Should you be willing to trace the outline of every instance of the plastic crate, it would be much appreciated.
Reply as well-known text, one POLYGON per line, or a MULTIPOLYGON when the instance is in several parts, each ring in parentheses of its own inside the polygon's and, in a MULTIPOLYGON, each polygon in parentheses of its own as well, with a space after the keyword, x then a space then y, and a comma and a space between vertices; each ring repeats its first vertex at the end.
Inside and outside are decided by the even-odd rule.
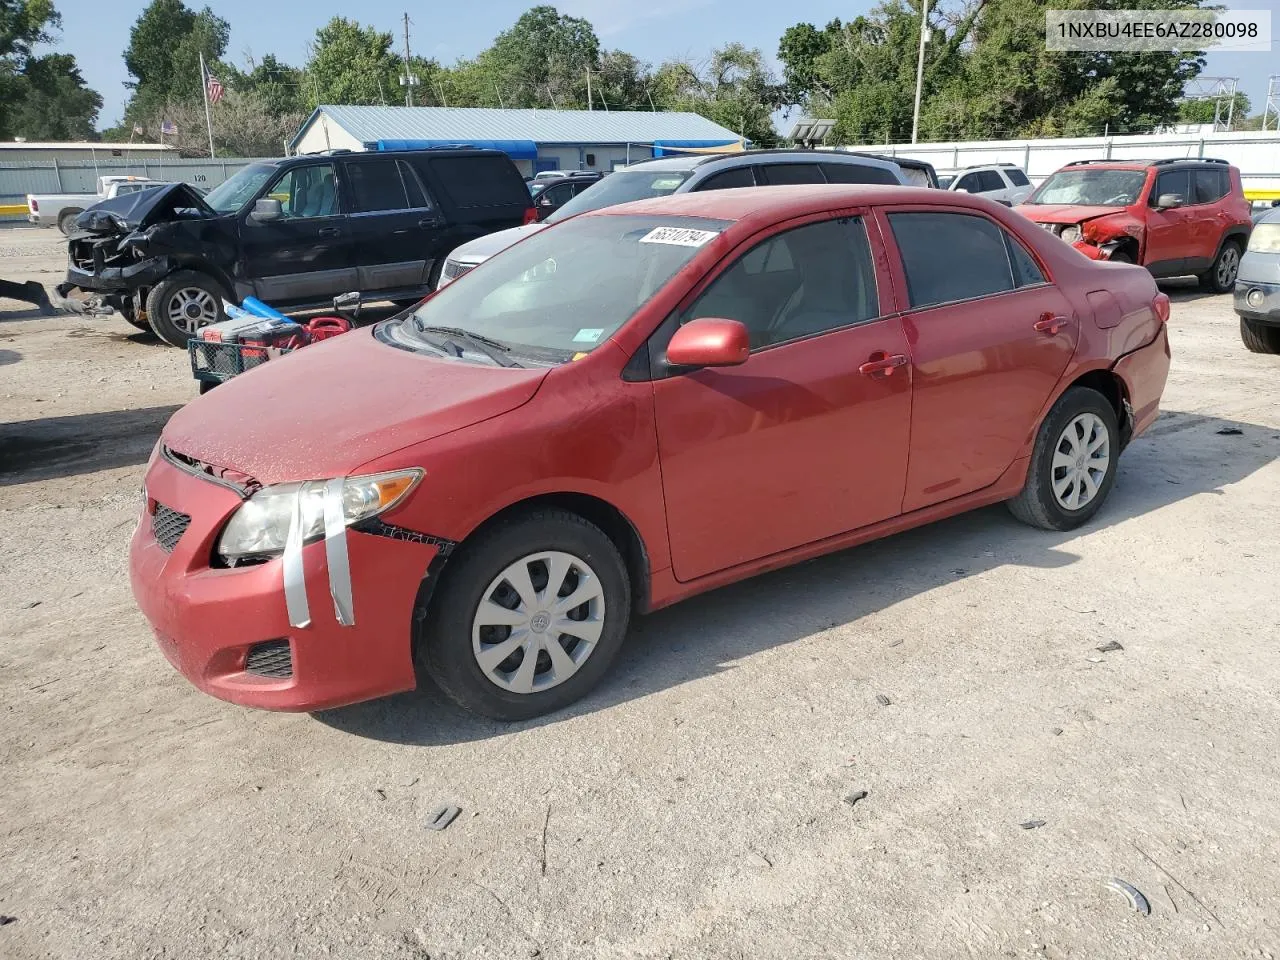
POLYGON ((276 357, 291 353, 293 349, 287 348, 207 341, 196 338, 189 341, 188 346, 193 376, 200 381, 220 383, 276 357))

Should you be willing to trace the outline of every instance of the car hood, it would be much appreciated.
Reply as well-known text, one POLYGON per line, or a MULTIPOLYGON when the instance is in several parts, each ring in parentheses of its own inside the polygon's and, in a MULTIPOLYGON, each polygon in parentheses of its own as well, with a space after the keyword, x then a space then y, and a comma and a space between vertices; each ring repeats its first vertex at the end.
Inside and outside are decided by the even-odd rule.
POLYGON ((369 328, 331 339, 274 360, 234 378, 179 410, 165 426, 161 440, 169 449, 190 458, 247 475, 262 484, 349 475, 371 459, 508 412, 531 400, 548 372, 547 368, 498 368, 406 351, 377 341, 369 328))
POLYGON ((448 259, 462 263, 481 263, 524 238, 545 229, 548 225, 544 223, 534 223, 497 232, 480 237, 458 247, 449 255, 448 259))
POLYGON ((1020 204, 1015 208, 1019 213, 1037 223, 1051 223, 1074 224, 1099 217, 1123 212, 1125 208, 1116 206, 1101 206, 1062 204, 1020 204))
POLYGON ((90 207, 76 218, 76 232, 96 234, 126 233, 147 228, 156 223, 169 220, 213 217, 217 215, 196 190, 183 182, 158 186, 102 201, 90 207))

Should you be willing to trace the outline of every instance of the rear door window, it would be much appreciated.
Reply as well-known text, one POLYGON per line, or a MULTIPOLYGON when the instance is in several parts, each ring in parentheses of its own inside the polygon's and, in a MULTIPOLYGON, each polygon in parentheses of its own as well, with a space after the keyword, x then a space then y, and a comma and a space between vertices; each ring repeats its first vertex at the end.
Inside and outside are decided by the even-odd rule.
POLYGON ((818 165, 809 163, 763 164, 760 169, 764 176, 764 182, 769 185, 816 184, 826 182, 818 165))
POLYGON ((1014 186, 1021 187, 1029 185, 1029 181, 1023 170, 1014 167, 1004 168, 1005 175, 1014 186))
POLYGON ((434 157, 428 161, 443 190, 457 207, 466 208, 514 205, 525 207, 529 202, 529 194, 523 180, 506 157, 489 156, 469 157, 434 157))
POLYGON ((890 170, 874 166, 856 163, 825 163, 820 166, 829 183, 852 184, 869 184, 898 185, 899 181, 890 170))
POLYGON ((911 307, 918 308, 992 295, 1015 289, 1015 283, 1004 233, 996 224, 980 216, 937 212, 889 213, 888 218, 902 259, 911 307))
POLYGON ((980 188, 982 192, 991 192, 1005 189, 1004 181, 996 171, 988 170, 986 171, 981 171, 979 175, 980 188))
POLYGON ((956 184, 954 189, 958 191, 966 191, 972 193, 981 192, 981 185, 980 175, 975 172, 963 175, 956 184))
POLYGON ((756 186, 754 175, 750 166, 745 166, 719 172, 709 177, 695 188, 698 191, 751 187, 756 186))
POLYGON ((1229 180, 1225 169, 1204 168, 1195 170, 1192 175, 1194 190, 1194 200, 1190 201, 1198 204, 1215 202, 1221 199, 1229 192, 1229 180))
POLYGON ((395 160, 391 159, 349 161, 345 165, 345 173, 351 189, 351 211, 357 213, 367 213, 407 209, 409 205, 406 189, 395 160))
POLYGON ((396 160, 397 167, 406 191, 406 195, 411 209, 423 209, 431 206, 424 189, 412 167, 403 160, 396 160))

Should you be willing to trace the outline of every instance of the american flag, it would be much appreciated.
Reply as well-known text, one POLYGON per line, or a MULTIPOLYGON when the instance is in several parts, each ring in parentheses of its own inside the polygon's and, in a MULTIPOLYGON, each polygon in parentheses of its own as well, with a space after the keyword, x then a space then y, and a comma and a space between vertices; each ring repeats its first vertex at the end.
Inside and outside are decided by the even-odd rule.
POLYGON ((223 84, 210 73, 206 72, 205 82, 207 95, 210 103, 216 103, 223 97, 225 90, 223 84))

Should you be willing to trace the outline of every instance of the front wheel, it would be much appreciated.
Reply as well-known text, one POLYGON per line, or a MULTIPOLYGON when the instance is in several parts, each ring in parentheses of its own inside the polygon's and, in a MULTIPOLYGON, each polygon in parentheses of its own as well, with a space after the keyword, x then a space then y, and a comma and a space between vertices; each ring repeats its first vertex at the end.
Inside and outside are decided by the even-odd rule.
POLYGON ((222 309, 223 292, 220 284, 208 275, 196 271, 184 270, 169 275, 154 286, 148 294, 146 305, 147 318, 151 328, 162 340, 174 346, 185 347, 190 339, 203 327, 225 319, 222 309))
POLYGON ((617 547, 597 526, 574 514, 548 508, 500 523, 463 547, 447 568, 424 623, 418 649, 424 668, 446 695, 468 710, 500 721, 527 719, 558 710, 584 696, 600 681, 620 649, 629 625, 631 606, 630 578, 617 547))
POLYGON ((1261 324, 1240 317, 1240 332, 1242 341, 1250 352, 1265 354, 1273 354, 1280 353, 1280 327, 1261 324))
POLYGON ((1049 412, 1037 436, 1024 489, 1007 504, 1014 516, 1025 523, 1049 530, 1066 531, 1084 524, 1098 511, 1114 484, 1119 458, 1119 433, 1116 414, 1109 401, 1097 391, 1082 386, 1068 389, 1049 412))

